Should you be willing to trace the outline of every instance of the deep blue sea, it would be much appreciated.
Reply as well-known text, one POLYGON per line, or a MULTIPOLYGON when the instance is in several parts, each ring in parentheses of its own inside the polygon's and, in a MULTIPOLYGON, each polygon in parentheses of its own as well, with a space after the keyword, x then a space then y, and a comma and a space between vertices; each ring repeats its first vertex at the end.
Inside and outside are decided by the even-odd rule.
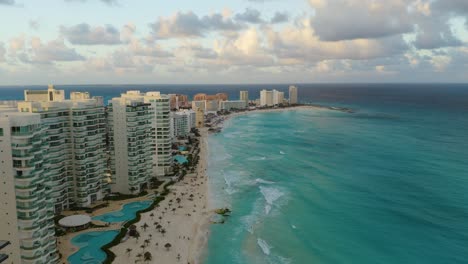
MULTIPOLYGON (((229 206, 234 212, 224 224, 212 225, 204 260, 205 264, 256 263, 393 263, 468 263, 468 85, 438 84, 312 84, 298 85, 301 102, 353 108, 356 112, 350 113, 328 110, 304 110, 276 113, 257 113, 235 118, 227 122, 223 132, 209 137, 209 173, 212 199, 215 207, 229 206)), ((248 89, 253 99, 262 88, 286 90, 289 85, 213 86, 200 86, 129 85, 125 86, 56 86, 64 90, 88 91, 107 100, 128 89, 158 90, 164 93, 183 93, 192 95, 198 92, 228 92, 231 99, 237 99, 239 90, 248 89)), ((22 99, 22 87, 0 87, 0 100, 22 99)))

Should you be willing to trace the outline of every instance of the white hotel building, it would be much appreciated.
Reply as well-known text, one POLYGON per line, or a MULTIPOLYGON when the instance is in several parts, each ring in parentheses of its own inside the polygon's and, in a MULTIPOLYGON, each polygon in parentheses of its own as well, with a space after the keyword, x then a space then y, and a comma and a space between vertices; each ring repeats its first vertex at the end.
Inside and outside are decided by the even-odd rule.
POLYGON ((260 106, 262 107, 266 106, 269 107, 282 104, 284 103, 284 92, 282 92, 275 90, 276 89, 270 91, 265 89, 260 91, 260 106))
POLYGON ((168 95, 164 95, 159 92, 152 92, 142 93, 139 91, 127 91, 127 93, 121 95, 121 97, 135 99, 142 98, 144 103, 150 104, 150 110, 153 115, 150 121, 152 126, 151 130, 152 134, 152 141, 151 139, 152 151, 154 152, 153 159, 153 172, 152 176, 162 177, 170 173, 173 162, 171 150, 172 144, 172 139, 170 127, 170 99, 168 95))
POLYGON ((39 114, 25 113, 20 113, 15 109, 0 108, 0 179, 2 183, 2 190, 0 194, 0 238, 11 243, 3 252, 8 256, 7 263, 22 263, 26 264, 47 263, 58 263, 59 257, 57 251, 54 224, 54 202, 51 198, 53 190, 46 185, 50 180, 50 176, 47 172, 47 150, 49 146, 47 139, 46 130, 41 123, 41 118, 39 114))
MULTIPOLYGON (((106 158, 105 154, 106 146, 106 128, 104 107, 101 98, 68 100, 64 100, 63 97, 45 98, 33 97, 26 95, 26 102, 19 102, 17 107, 20 112, 38 113, 41 119, 41 123, 45 130, 45 137, 49 145, 46 154, 45 172, 50 180, 46 184, 52 191, 52 199, 56 213, 75 207, 88 207, 94 202, 102 199, 106 193, 107 181, 105 177, 106 165, 106 158), (58 101, 30 101, 33 100, 49 99, 58 101)), ((59 94, 53 88, 49 88, 50 94, 59 94)))
POLYGON ((171 134, 173 138, 182 137, 186 137, 190 132, 192 128, 195 128, 196 124, 196 115, 195 111, 191 110, 183 110, 181 111, 171 112, 171 134))
POLYGON ((109 102, 108 109, 108 122, 111 163, 110 161, 111 173, 111 191, 126 194, 138 193, 142 190, 148 187, 152 172, 152 166, 154 150, 152 145, 151 130, 152 129, 151 122, 153 115, 150 108, 150 104, 144 102, 143 98, 128 98, 122 97, 118 98, 114 98, 109 102))

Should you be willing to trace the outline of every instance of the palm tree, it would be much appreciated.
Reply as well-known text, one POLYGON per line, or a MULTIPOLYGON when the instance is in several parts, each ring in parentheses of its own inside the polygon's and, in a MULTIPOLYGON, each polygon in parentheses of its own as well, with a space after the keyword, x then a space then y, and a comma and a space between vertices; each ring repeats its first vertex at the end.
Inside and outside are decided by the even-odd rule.
POLYGON ((150 241, 151 240, 148 239, 144 240, 145 247, 146 246, 148 246, 150 242, 150 241))
POLYGON ((152 254, 149 252, 145 252, 144 255, 144 261, 147 262, 151 261, 152 259, 152 254))
POLYGON ((136 239, 137 242, 140 237, 140 235, 137 231, 134 236, 136 239))
POLYGON ((126 251, 128 255, 129 257, 132 250, 131 248, 127 248, 126 251))
POLYGON ((149 226, 146 222, 141 226, 144 230, 145 231, 147 230, 145 229, 149 227, 149 226))
POLYGON ((143 253, 146 247, 146 244, 144 244, 139 247, 142 248, 142 251, 143 253))
POLYGON ((139 259, 143 256, 141 253, 139 253, 135 256, 139 259))
POLYGON ((167 230, 163 229, 160 231, 164 238, 164 234, 167 232, 165 231, 167 230))
POLYGON ((170 243, 166 243, 165 246, 165 247, 169 252, 170 247, 171 249, 171 244, 170 243))
POLYGON ((154 215, 154 213, 151 213, 150 216, 153 221, 154 215))
POLYGON ((175 215, 176 208, 172 208, 173 214, 175 215))

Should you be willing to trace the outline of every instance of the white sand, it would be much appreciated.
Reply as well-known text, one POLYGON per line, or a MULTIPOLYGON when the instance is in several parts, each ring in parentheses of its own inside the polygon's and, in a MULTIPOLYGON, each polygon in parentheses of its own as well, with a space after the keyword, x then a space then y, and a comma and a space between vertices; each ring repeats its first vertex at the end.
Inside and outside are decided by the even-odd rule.
POLYGON ((200 158, 196 173, 186 175, 182 181, 171 186, 171 191, 156 209, 141 215, 141 219, 136 225, 141 236, 138 241, 134 238, 130 238, 126 241, 110 249, 117 255, 114 263, 134 263, 138 258, 142 264, 144 259, 136 257, 138 253, 151 252, 153 260, 145 263, 162 263, 166 264, 175 263, 199 263, 199 259, 208 238, 208 229, 211 213, 208 207, 207 200, 208 193, 206 171, 206 133, 206 129, 201 129, 200 146, 200 158), (164 235, 159 232, 154 224, 156 221, 167 231, 164 235), (141 247, 148 238, 150 240, 145 250, 141 247), (141 227, 145 222, 150 226, 145 231, 141 227), (168 250, 163 246, 167 243, 171 243, 171 248, 168 250), (127 248, 133 249, 129 255, 127 252, 127 248), (188 197, 193 193, 193 201, 188 197), (181 198, 180 204, 175 200, 181 198), (176 207, 175 213, 171 210, 176 207), (155 217, 150 217, 152 212, 155 217))

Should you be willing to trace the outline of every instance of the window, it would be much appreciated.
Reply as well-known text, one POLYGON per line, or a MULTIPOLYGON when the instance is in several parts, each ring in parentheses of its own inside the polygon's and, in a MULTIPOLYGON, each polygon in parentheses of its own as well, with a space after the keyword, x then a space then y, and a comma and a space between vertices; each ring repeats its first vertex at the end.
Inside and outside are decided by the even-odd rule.
POLYGON ((0 128, 0 136, 3 136, 4 135, 3 128, 0 128))

